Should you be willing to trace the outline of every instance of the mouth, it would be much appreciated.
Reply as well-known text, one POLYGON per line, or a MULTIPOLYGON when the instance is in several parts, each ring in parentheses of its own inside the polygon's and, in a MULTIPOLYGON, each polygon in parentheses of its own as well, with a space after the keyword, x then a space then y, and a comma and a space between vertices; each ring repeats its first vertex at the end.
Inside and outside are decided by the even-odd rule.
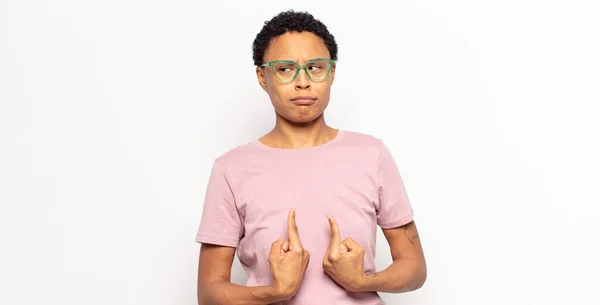
POLYGON ((317 99, 318 98, 312 97, 308 97, 301 96, 303 97, 296 97, 291 99, 291 101, 293 104, 300 105, 311 105, 315 103, 317 99))

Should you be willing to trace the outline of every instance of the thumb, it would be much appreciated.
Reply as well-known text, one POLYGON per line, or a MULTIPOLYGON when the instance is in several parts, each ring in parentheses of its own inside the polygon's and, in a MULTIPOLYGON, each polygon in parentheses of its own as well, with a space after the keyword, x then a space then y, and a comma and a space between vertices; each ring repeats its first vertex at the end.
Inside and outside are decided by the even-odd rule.
POLYGON ((282 243, 282 247, 280 249, 280 254, 283 254, 289 251, 289 241, 286 241, 282 243))
POLYGON ((340 253, 343 254, 349 252, 349 248, 343 243, 341 243, 340 246, 340 253))
POLYGON ((360 244, 351 238, 347 238, 341 243, 346 246, 347 251, 354 252, 359 252, 364 249, 360 244))
POLYGON ((277 240, 273 242, 270 251, 269 256, 273 256, 273 257, 279 254, 280 254, 280 250, 281 250, 284 243, 284 241, 280 238, 277 239, 277 240))

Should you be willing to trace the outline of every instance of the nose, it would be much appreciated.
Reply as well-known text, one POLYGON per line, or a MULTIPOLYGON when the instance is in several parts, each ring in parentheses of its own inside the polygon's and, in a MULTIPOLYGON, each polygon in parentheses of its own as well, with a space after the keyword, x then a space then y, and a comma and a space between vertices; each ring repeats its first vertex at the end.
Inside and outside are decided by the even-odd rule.
POLYGON ((311 82, 306 72, 307 71, 301 70, 297 76, 295 80, 295 85, 297 89, 306 89, 310 88, 311 82))

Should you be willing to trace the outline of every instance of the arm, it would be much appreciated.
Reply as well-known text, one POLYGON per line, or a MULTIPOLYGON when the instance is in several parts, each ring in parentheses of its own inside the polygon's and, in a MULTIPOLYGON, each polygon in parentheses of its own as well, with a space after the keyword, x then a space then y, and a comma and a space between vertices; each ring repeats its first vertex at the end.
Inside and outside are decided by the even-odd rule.
POLYGON ((268 304, 288 300, 294 296, 300 287, 305 272, 309 263, 309 253, 302 247, 295 218, 295 210, 291 209, 288 215, 288 232, 289 240, 285 241, 280 238, 272 243, 268 258, 269 268, 272 278, 272 284, 265 286, 253 286, 249 287, 237 285, 230 282, 231 268, 236 248, 203 243, 200 252, 198 276, 198 299, 199 305, 243 305, 268 304))
POLYGON ((202 244, 199 259, 198 282, 198 299, 199 305, 215 305, 242 304, 246 305, 274 303, 285 299, 277 291, 273 286, 255 286, 251 287, 241 286, 230 282, 231 268, 235 253, 235 248, 208 244, 202 244))
POLYGON ((372 274, 367 274, 362 291, 374 291, 398 293, 410 291, 418 289, 423 286, 427 276, 426 263, 415 223, 411 222, 405 225, 396 228, 386 229, 382 229, 390 247, 393 263, 385 269, 379 272, 372 274))
POLYGON ((237 210, 232 188, 225 169, 219 161, 215 160, 207 188, 205 202, 196 241, 202 243, 199 256, 197 296, 199 305, 230 304, 265 304, 276 302, 280 300, 277 290, 269 286, 253 287, 247 287, 234 284, 230 282, 230 274, 235 252, 234 241, 241 237, 244 228, 237 210), (215 245, 219 239, 214 238, 214 232, 220 232, 219 237, 224 240, 229 240, 225 245, 215 245))

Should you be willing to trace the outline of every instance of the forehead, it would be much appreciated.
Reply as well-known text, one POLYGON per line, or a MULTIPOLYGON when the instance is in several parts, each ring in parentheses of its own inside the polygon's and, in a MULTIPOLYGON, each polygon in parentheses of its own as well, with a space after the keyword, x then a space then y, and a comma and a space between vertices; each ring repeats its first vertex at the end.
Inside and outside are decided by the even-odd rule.
POLYGON ((298 62, 305 62, 314 58, 329 58, 330 56, 329 52, 323 40, 316 35, 310 32, 286 32, 286 33, 272 39, 264 55, 264 61, 267 62, 275 60, 292 60, 298 62))

